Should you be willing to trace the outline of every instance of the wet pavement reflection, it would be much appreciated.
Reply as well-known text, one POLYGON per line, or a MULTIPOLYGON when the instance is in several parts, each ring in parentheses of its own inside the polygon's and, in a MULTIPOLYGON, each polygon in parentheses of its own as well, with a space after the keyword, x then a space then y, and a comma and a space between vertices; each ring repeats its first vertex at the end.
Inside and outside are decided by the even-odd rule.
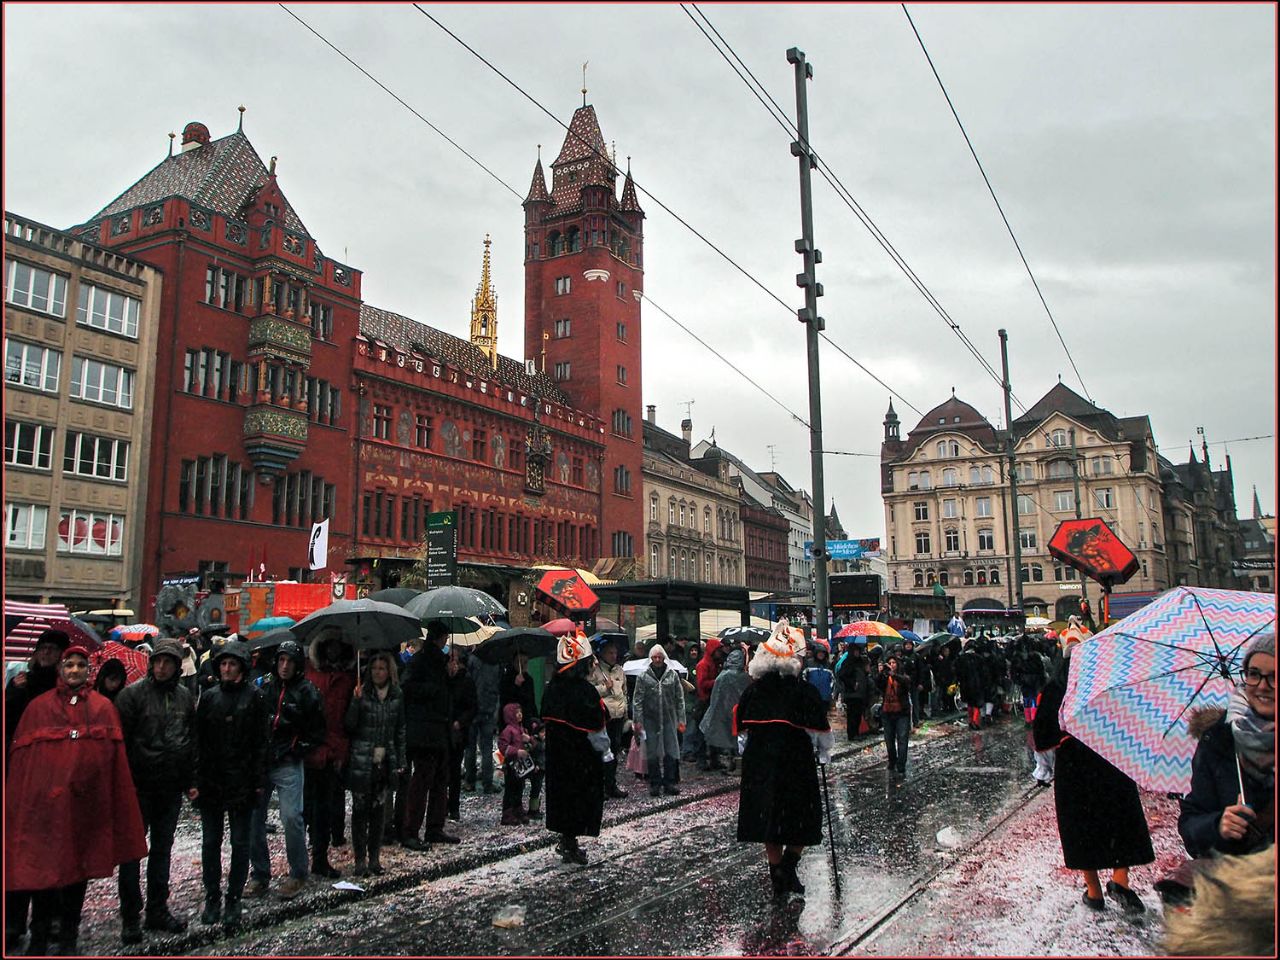
POLYGON ((808 849, 798 869, 807 895, 778 902, 771 897, 762 847, 735 841, 737 792, 701 799, 607 828, 601 838, 582 842, 592 862, 586 867, 564 865, 550 850, 543 849, 298 920, 202 948, 200 954, 334 955, 455 954, 488 955, 741 955, 825 954, 851 949, 909 894, 956 857, 955 843, 968 844, 1021 805, 1030 792, 1031 761, 1022 724, 1010 722, 976 733, 960 730, 932 741, 912 743, 907 774, 887 772, 880 744, 874 762, 860 751, 828 768, 842 891, 834 896, 829 846, 808 849), (492 920, 505 906, 525 907, 523 926, 496 928, 492 920), (940 830, 951 843, 939 843, 940 830))

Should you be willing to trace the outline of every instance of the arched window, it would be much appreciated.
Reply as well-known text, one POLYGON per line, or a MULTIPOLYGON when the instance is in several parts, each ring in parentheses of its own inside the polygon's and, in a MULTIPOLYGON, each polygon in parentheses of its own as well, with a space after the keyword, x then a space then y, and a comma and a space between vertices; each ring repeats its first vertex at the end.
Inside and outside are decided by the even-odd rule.
POLYGON ((974 585, 974 571, 970 568, 966 568, 963 572, 963 586, 970 586, 974 585))
POLYGON ((676 524, 676 509, 674 496, 673 498, 669 498, 668 522, 670 526, 676 524))
POLYGON ((913 585, 916 587, 924 587, 924 576, 923 571, 919 569, 915 569, 913 572, 913 585))
POLYGON ((929 471, 922 471, 919 475, 919 485, 920 489, 931 489, 931 480, 929 471))
POLYGON ((947 457, 947 441, 939 441, 936 446, 936 455, 939 459, 947 457))
POLYGON ((1064 479, 1072 477, 1072 469, 1070 461, 1066 460, 1055 460, 1050 462, 1047 466, 1046 476, 1050 479, 1064 479))
POLYGON ((1050 442, 1053 447, 1063 447, 1067 446, 1067 430, 1059 428, 1052 431, 1050 438, 1050 442))
POLYGON ((926 572, 926 586, 933 586, 936 582, 936 572, 932 569, 928 569, 926 572))
POLYGON ((550 256, 557 256, 564 252, 563 247, 563 236, 557 231, 553 231, 547 235, 547 249, 550 256))
POLYGON ((985 466, 981 468, 981 482, 984 484, 990 484, 994 483, 994 474, 992 468, 989 466, 985 466))
MULTIPOLYGON (((660 549, 658 543, 651 544, 650 555, 650 576, 656 578, 660 575, 660 549)), ((656 513, 656 497, 654 503, 654 509, 656 513)))
POLYGON ((565 240, 565 252, 578 252, 581 248, 581 235, 578 227, 571 227, 566 231, 565 240))
POLYGON ((950 487, 958 485, 958 473, 956 469, 952 468, 948 468, 943 471, 942 480, 943 487, 950 487))
POLYGON ((655 492, 650 499, 650 520, 655 522, 658 520, 659 508, 659 497, 655 492))
POLYGON ((677 552, 674 547, 669 549, 669 564, 667 574, 668 578, 677 578, 677 552))
POLYGON ((949 573, 945 570, 941 570, 938 575, 938 582, 941 586, 945 587, 949 585, 949 573))
POLYGON ((682 527, 686 526, 686 506, 682 501, 679 508, 679 525, 682 527))
POLYGON ((991 567, 989 571, 989 583, 993 585, 999 585, 1000 581, 1000 571, 998 567, 991 567))
POLYGON ((711 512, 710 507, 704 507, 704 533, 710 534, 711 530, 711 512))

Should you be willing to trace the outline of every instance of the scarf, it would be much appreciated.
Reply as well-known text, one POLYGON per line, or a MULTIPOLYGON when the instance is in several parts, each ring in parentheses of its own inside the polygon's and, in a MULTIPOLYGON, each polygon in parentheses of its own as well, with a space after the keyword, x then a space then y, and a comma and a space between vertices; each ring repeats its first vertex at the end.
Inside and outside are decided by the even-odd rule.
POLYGON ((1274 783, 1275 747, 1275 720, 1266 720, 1253 711, 1245 695, 1243 686, 1237 685, 1230 695, 1227 711, 1227 720, 1231 727, 1236 752, 1244 771, 1257 781, 1269 785, 1274 783))

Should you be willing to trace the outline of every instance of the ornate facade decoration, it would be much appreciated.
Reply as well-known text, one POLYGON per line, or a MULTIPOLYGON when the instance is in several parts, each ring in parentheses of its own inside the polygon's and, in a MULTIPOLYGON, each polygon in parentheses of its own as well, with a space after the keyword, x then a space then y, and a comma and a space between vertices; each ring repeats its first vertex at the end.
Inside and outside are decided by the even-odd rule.
POLYGON ((498 366, 497 335, 497 319, 496 296, 491 287, 490 237, 487 233, 485 238, 481 280, 472 304, 470 337, 471 343, 481 350, 489 359, 491 368, 496 370, 498 366))

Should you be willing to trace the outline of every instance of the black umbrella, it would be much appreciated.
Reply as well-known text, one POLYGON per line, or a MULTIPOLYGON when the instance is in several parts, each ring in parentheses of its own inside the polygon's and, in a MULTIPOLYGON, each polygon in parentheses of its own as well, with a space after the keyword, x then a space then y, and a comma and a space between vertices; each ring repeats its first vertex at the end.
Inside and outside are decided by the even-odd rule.
POLYGON ((532 658, 555 655, 559 640, 555 635, 541 628, 527 627, 501 631, 486 640, 474 649, 475 656, 484 662, 492 664, 509 663, 517 653, 532 658))
POLYGON ((365 599, 337 601, 308 615, 290 628, 300 642, 307 642, 317 630, 329 627, 338 629, 342 635, 342 640, 358 650, 398 649, 401 644, 421 637, 421 626, 417 616, 398 606, 365 599))
POLYGON ((476 589, 454 586, 446 586, 427 591, 409 601, 404 608, 423 621, 434 620, 444 621, 453 633, 475 633, 480 625, 469 618, 485 615, 501 617, 506 615, 507 609, 487 593, 476 589))
POLYGON ((598 655, 607 644, 613 643, 617 648, 619 664, 623 661, 630 647, 631 641, 626 633, 609 631, 604 631, 593 634, 590 638, 590 643, 598 655))
POLYGON ((247 643, 247 650, 251 652, 277 646, 287 640, 298 640, 291 628, 277 628, 263 634, 247 643))
POLYGON ((773 632, 764 628, 753 626, 733 626, 721 630, 718 635, 721 640, 732 643, 745 643, 749 645, 757 645, 769 639, 773 632))
POLYGON ((422 594, 424 591, 408 588, 397 587, 380 590, 368 595, 368 599, 378 602, 388 603, 404 607, 409 601, 422 594))

